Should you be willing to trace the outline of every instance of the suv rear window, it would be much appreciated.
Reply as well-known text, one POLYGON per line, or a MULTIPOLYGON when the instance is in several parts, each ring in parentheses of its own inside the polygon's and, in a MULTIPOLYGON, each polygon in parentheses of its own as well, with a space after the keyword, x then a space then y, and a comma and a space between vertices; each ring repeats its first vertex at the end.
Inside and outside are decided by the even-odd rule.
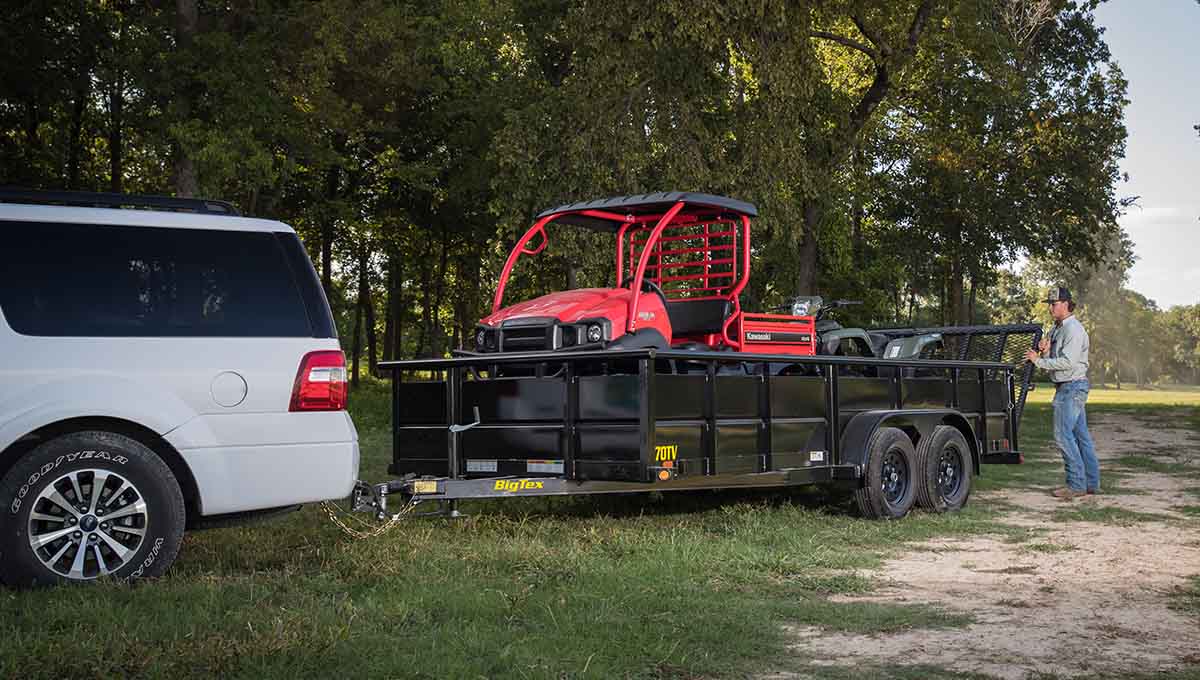
POLYGON ((312 337, 310 321, 283 248, 273 234, 262 232, 11 222, 2 231, 6 272, 0 290, 0 306, 10 326, 18 333, 37 336, 312 337))

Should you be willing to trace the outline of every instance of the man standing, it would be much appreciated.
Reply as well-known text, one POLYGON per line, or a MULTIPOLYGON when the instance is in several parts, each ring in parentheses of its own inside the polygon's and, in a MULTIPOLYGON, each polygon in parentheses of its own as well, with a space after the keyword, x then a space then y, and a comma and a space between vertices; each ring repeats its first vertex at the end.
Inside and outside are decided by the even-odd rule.
POLYGON ((1032 350, 1026 351, 1026 359, 1037 367, 1048 370, 1056 389, 1053 401, 1053 417, 1054 439, 1062 454, 1066 476, 1066 486, 1054 490, 1053 495, 1062 500, 1069 500, 1087 494, 1098 493, 1100 485, 1098 460, 1087 426, 1085 406, 1090 387, 1087 377, 1089 357, 1089 338, 1083 326, 1073 314, 1075 304, 1068 289, 1060 287, 1051 290, 1045 301, 1048 305, 1056 326, 1040 344, 1039 351, 1032 350))

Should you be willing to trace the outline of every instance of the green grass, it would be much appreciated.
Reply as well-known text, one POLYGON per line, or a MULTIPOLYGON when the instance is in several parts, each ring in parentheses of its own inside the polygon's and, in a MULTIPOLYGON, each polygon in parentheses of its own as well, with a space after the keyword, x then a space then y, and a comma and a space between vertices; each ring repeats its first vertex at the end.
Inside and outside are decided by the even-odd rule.
POLYGON ((1077 546, 1051 543, 1032 543, 1021 547, 1022 552, 1049 554, 1078 550, 1077 546))
POLYGON ((921 606, 829 602, 829 592, 863 592, 871 581, 836 571, 877 566, 881 556, 904 542, 941 534, 988 530, 993 519, 982 512, 966 512, 954 517, 918 516, 901 523, 868 522, 774 500, 733 502, 687 512, 646 504, 614 516, 568 507, 552 514, 506 512, 501 508, 457 522, 427 521, 406 525, 380 540, 354 542, 343 538, 313 510, 270 525, 190 535, 181 561, 166 580, 136 587, 67 588, 30 593, 5 593, 1 674, 6 677, 35 668, 47 675, 134 675, 149 671, 174 676, 324 677, 348 667, 364 674, 442 677, 553 676, 586 672, 589 677, 658 677, 663 674, 731 673, 763 663, 785 643, 779 624, 791 622, 862 633, 965 624, 969 619, 921 606), (73 654, 90 659, 84 672, 59 651, 66 639, 73 654), (80 609, 103 612, 120 625, 100 626, 80 609))
MULTIPOLYGON (((1070 549, 1003 522, 1004 505, 976 499, 961 513, 938 515, 917 512, 899 522, 871 522, 854 517, 844 497, 803 489, 795 492, 708 492, 463 503, 466 519, 408 519, 384 536, 360 542, 347 538, 315 506, 264 524, 190 533, 178 562, 166 578, 130 587, 112 583, 28 592, 0 591, 0 677, 282 677, 547 678, 554 677, 637 678, 742 677, 804 661, 783 627, 791 624, 862 633, 967 625, 971 618, 916 604, 839 602, 829 596, 866 593, 882 585, 870 571, 906 547, 939 537, 994 535, 1036 552, 1070 549)), ((1021 429, 1025 466, 988 466, 977 481, 979 490, 1054 486, 1061 481, 1061 463, 1050 445, 1048 405, 1032 403, 1021 429)), ((363 479, 383 481, 391 454, 388 389, 382 383, 366 382, 351 393, 351 409, 361 437, 363 479)), ((795 670, 819 678, 877 677, 916 678, 967 677, 932 668, 804 668, 795 670)), ((1142 521, 1158 517, 1078 507, 1060 510, 1062 519, 1113 522, 1142 521)), ((1152 408, 1139 401, 1130 412, 1152 408)))
MULTIPOLYGON (((1131 386, 1124 386, 1120 391, 1110 386, 1099 386, 1093 385, 1089 392, 1088 407, 1114 405, 1124 408, 1145 406, 1200 407, 1200 387, 1192 386, 1172 386, 1165 388, 1138 388, 1131 386)), ((1048 383, 1039 383, 1034 391, 1029 393, 1026 403, 1036 403, 1049 404, 1054 394, 1054 386, 1048 383)))
POLYGON ((1114 461, 1117 465, 1128 468, 1161 474, 1190 474, 1191 471, 1176 464, 1165 462, 1161 460, 1146 456, 1132 455, 1119 457, 1114 461))
POLYGON ((1172 602, 1171 607, 1176 610, 1200 619, 1200 576, 1193 576, 1188 585, 1176 588, 1172 602))

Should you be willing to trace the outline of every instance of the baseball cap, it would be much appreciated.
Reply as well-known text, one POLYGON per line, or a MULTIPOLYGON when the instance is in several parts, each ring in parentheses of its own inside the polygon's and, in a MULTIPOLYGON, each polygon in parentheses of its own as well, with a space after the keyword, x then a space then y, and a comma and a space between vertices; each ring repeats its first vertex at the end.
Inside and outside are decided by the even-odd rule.
POLYGON ((1061 287, 1049 288, 1046 299, 1042 301, 1048 303, 1059 301, 1072 301, 1072 297, 1069 289, 1059 286, 1061 287))

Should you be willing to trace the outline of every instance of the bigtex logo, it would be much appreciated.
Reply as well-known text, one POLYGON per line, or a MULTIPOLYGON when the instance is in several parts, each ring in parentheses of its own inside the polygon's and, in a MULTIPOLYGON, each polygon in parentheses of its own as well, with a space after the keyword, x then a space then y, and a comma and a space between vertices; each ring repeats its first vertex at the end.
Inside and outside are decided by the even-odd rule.
POLYGON ((517 480, 497 480, 493 490, 507 492, 514 492, 537 489, 544 489, 544 481, 523 479, 517 480))
POLYGON ((668 461, 673 461, 677 459, 678 445, 655 445, 655 462, 668 461))

